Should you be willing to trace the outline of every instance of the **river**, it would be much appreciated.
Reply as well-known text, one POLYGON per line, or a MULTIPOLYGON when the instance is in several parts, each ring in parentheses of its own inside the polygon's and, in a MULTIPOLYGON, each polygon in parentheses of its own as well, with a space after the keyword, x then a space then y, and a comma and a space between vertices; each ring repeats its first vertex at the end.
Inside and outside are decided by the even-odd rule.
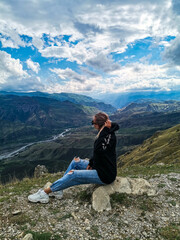
POLYGON ((13 157, 19 154, 19 153, 24 151, 29 147, 36 144, 50 142, 54 141, 60 137, 64 137, 65 134, 70 131, 70 129, 66 129, 66 130, 59 134, 54 136, 49 139, 35 142, 31 143, 28 144, 12 152, 3 154, 4 155, 0 155, 0 160, 1 160, 13 157))

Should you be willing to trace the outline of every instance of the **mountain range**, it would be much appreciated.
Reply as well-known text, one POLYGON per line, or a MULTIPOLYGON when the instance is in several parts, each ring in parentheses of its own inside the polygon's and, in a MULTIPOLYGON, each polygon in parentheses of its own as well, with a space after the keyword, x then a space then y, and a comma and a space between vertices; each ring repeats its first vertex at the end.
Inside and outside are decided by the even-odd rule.
POLYGON ((106 103, 111 104, 115 107, 118 108, 122 108, 128 105, 129 103, 134 102, 141 102, 142 100, 146 101, 150 100, 152 103, 152 101, 157 102, 162 101, 176 100, 180 101, 180 90, 175 90, 173 91, 156 91, 158 92, 152 91, 135 92, 131 92, 113 93, 109 93, 99 95, 99 99, 106 103))
MULTIPOLYGON (((76 99, 76 103, 66 99, 60 101, 50 97, 45 97, 43 92, 41 96, 20 96, 16 94, 0 94, 0 148, 1 154, 12 151, 31 142, 36 142, 39 140, 44 140, 60 133, 66 129, 71 128, 70 133, 51 142, 39 143, 29 147, 24 151, 11 158, 1 160, 0 169, 1 181, 8 181, 10 175, 14 175, 19 178, 23 178, 26 175, 31 176, 37 164, 45 164, 50 172, 55 172, 60 170, 64 170, 75 155, 85 158, 90 158, 92 154, 94 139, 97 133, 90 124, 93 115, 97 112, 103 110, 94 106, 86 106, 81 104, 77 104, 78 95, 75 95, 76 99)), ((116 110, 110 117, 111 120, 116 122, 120 125, 120 129, 117 135, 117 156, 127 153, 129 153, 144 141, 149 138, 157 131, 161 131, 167 129, 180 123, 180 101, 161 101, 147 100, 143 99, 129 104, 124 108, 116 110)), ((104 104, 107 108, 109 105, 104 104)), ((69 95, 63 94, 67 97, 69 95)), ((83 98, 87 100, 90 98, 83 98)))

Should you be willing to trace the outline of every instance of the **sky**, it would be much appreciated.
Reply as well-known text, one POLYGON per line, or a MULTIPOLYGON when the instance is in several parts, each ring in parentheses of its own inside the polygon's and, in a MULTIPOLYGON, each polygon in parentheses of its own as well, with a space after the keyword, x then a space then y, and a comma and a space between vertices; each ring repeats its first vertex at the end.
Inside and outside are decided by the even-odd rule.
POLYGON ((180 0, 106 0, 102 1, 94 0, 70 0, 66 1, 58 0, 0 0, 0 91, 39 91, 52 93, 57 92, 70 92, 89 95, 110 93, 156 91, 167 91, 180 90, 180 0))

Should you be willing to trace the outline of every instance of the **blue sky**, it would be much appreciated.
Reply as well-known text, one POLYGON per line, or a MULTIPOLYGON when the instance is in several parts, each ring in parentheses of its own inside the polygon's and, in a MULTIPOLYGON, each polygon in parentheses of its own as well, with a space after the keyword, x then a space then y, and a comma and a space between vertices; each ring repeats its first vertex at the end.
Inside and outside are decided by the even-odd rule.
POLYGON ((0 90, 11 91, 42 91, 51 93, 56 92, 67 92, 80 93, 88 95, 95 95, 105 93, 156 91, 170 91, 180 89, 180 4, 178 0, 130 0, 124 1, 120 0, 102 1, 92 0, 83 1, 35 0, 21 1, 1 0, 0 9, 0 90))

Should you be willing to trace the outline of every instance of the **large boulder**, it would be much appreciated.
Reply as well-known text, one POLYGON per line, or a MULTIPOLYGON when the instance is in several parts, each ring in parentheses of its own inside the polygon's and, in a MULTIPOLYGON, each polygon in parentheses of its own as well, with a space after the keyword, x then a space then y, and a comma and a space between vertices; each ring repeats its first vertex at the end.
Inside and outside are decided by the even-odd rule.
POLYGON ((117 192, 118 193, 124 193, 137 195, 141 195, 145 193, 149 196, 151 196, 155 195, 155 192, 149 183, 149 182, 142 178, 134 179, 129 178, 117 177, 115 181, 113 183, 96 188, 92 195, 92 205, 93 209, 99 212, 100 212, 104 210, 111 210, 110 197, 110 195, 117 192))
POLYGON ((38 178, 39 177, 45 174, 45 173, 49 173, 48 172, 47 168, 43 165, 37 165, 35 168, 34 173, 34 177, 38 178))

